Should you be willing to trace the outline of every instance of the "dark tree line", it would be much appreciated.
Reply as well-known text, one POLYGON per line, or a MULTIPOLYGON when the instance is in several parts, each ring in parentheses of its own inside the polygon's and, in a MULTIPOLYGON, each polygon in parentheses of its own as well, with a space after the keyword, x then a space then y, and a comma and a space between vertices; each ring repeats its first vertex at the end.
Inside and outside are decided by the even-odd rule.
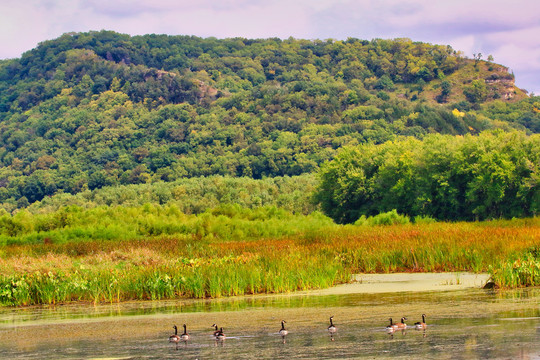
POLYGON ((504 133, 500 132, 483 132, 477 136, 454 137, 441 135, 430 135, 423 140, 409 139, 376 146, 369 144, 343 150, 335 159, 324 166, 319 173, 321 181, 315 197, 326 213, 336 221, 343 223, 355 222, 362 215, 370 216, 396 209, 398 213, 410 216, 427 216, 442 220, 478 220, 532 216, 537 215, 540 210, 540 136, 529 136, 519 132, 504 133))

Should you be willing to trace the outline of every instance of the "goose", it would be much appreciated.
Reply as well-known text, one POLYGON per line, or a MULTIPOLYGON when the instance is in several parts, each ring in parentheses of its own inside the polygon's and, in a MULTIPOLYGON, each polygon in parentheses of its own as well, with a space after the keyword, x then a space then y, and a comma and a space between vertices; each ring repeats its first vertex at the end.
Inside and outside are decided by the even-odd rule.
POLYGON ((332 316, 329 318, 330 322, 330 326, 328 326, 328 332, 332 334, 337 332, 337 328, 333 323, 333 317, 335 316, 332 316))
POLYGON ((215 330, 213 334, 215 336, 217 336, 218 335, 220 331, 219 332, 217 324, 214 324, 211 326, 215 328, 215 330))
POLYGON ((396 330, 405 330, 407 327, 407 325, 403 322, 408 319, 406 317, 402 317, 400 323, 394 324, 396 326, 396 330))
POLYGON ((186 324, 183 324, 184 331, 183 334, 180 335, 180 339, 184 341, 187 341, 189 338, 189 334, 187 332, 186 328, 186 324))
POLYGON ((397 325, 395 324, 393 324, 393 322, 392 318, 389 318, 390 324, 385 327, 387 328, 385 328, 388 333, 392 333, 397 330, 397 325))
POLYGON ((286 330, 284 325, 286 322, 287 321, 283 320, 281 322, 281 329, 279 330, 279 334, 283 336, 284 336, 288 334, 288 331, 286 330))
POLYGON ((176 343, 180 341, 180 335, 179 337, 177 333, 178 331, 176 324, 172 327, 175 329, 175 333, 169 337, 169 342, 174 342, 176 343))
POLYGON ((427 324, 425 323, 425 319, 426 315, 424 314, 422 314, 422 322, 416 322, 415 324, 415 328, 418 330, 426 329, 427 328, 427 324))
POLYGON ((215 335, 217 340, 224 340, 226 336, 225 335, 223 331, 223 327, 221 327, 219 331, 218 331, 216 335, 215 335))

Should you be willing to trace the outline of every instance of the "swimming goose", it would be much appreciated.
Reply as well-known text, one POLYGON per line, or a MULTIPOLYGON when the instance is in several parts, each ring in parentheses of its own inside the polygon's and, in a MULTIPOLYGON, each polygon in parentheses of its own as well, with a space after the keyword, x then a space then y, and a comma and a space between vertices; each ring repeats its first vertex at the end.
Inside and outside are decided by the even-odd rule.
POLYGON ((186 328, 186 324, 183 324, 184 331, 182 335, 180 335, 180 339, 184 341, 187 341, 189 338, 189 334, 187 332, 186 328))
POLYGON ((426 315, 424 314, 422 314, 422 322, 416 322, 415 324, 415 328, 418 330, 426 329, 427 328, 427 324, 425 323, 425 319, 426 315))
POLYGON ((395 324, 397 330, 403 330, 407 328, 407 325, 403 322, 408 319, 406 317, 402 317, 400 323, 395 324))
POLYGON ((220 331, 219 332, 217 324, 214 324, 211 326, 215 328, 215 330, 213 334, 215 336, 217 336, 218 335, 220 331))
POLYGON ((281 322, 281 328, 279 332, 280 335, 284 336, 288 334, 288 331, 285 329, 284 325, 286 322, 287 321, 283 320, 281 322))
POLYGON ((215 335, 217 340, 224 340, 226 336, 225 335, 223 331, 223 327, 221 327, 219 331, 218 331, 216 335, 215 335))
POLYGON ((333 333, 337 332, 337 328, 333 323, 333 317, 335 316, 331 316, 329 320, 330 320, 330 326, 326 329, 328 329, 329 333, 333 334, 333 333))
POLYGON ((180 338, 177 333, 177 326, 175 325, 172 327, 175 329, 175 333, 169 337, 169 342, 174 342, 176 343, 180 341, 180 338))
POLYGON ((397 330, 397 324, 393 324, 393 322, 392 318, 389 318, 390 324, 385 327, 387 328, 385 328, 388 333, 392 333, 397 330))

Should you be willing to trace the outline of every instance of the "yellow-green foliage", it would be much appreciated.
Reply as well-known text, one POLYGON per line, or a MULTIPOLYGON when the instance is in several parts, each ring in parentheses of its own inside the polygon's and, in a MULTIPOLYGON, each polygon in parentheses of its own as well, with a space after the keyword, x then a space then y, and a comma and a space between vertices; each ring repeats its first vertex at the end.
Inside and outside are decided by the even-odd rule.
POLYGON ((401 224, 406 224, 410 222, 410 218, 407 216, 398 214, 396 209, 392 209, 394 210, 388 212, 379 214, 379 215, 367 217, 363 214, 354 224, 358 226, 388 225, 401 224))
POLYGON ((310 202, 310 195, 316 184, 317 180, 315 174, 304 174, 299 176, 288 176, 269 178, 258 180, 245 177, 239 178, 218 175, 205 177, 185 178, 170 182, 161 182, 146 184, 137 184, 122 186, 110 186, 91 191, 87 190, 75 195, 64 193, 45 198, 41 201, 31 205, 27 210, 32 213, 49 213, 70 205, 75 205, 84 208, 90 208, 102 206, 116 206, 139 207, 146 204, 173 205, 186 214, 197 214, 224 204, 236 204, 246 208, 254 208, 266 206, 276 206, 289 211, 306 214, 316 210, 316 206, 310 202))
POLYGON ((490 268, 490 272, 494 283, 501 287, 510 288, 530 286, 540 286, 540 261, 538 249, 537 247, 534 251, 518 254, 515 259, 513 259, 501 262, 490 268))
POLYGON ((313 227, 318 227, 322 224, 333 224, 330 219, 316 212, 306 216, 274 207, 262 207, 253 209, 243 208, 238 205, 223 205, 198 215, 193 214, 189 215, 182 213, 175 204, 165 206, 146 204, 139 207, 107 207, 103 206, 90 209, 86 209, 76 206, 65 207, 50 213, 33 215, 23 210, 14 215, 5 214, 0 217, 0 245, 55 243, 62 243, 92 240, 124 240, 158 236, 174 236, 182 238, 192 237, 225 240, 242 240, 256 238, 290 236, 304 232, 313 227))
MULTIPOLYGON (((352 273, 368 272, 491 271, 497 283, 502 264, 539 245, 540 218, 492 221, 481 223, 445 223, 425 222, 380 226, 337 225, 321 214, 297 215, 276 208, 246 209, 235 206, 221 207, 197 216, 183 214, 174 208, 147 205, 140 208, 100 208, 85 210, 78 208, 64 209, 53 214, 31 216, 27 213, 8 217, 24 236, 4 237, 10 244, 0 246, 0 304, 9 305, 49 304, 73 301, 110 302, 140 299, 156 300, 183 297, 197 298, 294 291, 326 287, 350 281, 352 273), (39 232, 34 229, 47 223, 51 230, 39 232)), ((508 287, 538 284, 538 261, 519 261, 520 281, 508 283, 508 287)))

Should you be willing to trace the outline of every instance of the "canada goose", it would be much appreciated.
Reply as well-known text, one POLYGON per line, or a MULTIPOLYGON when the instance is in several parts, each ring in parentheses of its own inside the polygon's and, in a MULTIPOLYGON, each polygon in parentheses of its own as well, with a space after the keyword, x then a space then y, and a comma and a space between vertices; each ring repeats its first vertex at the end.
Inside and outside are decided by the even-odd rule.
POLYGON ((220 331, 219 332, 217 324, 214 324, 211 326, 215 328, 215 330, 213 334, 215 336, 217 336, 218 335, 220 331))
POLYGON ((225 335, 223 331, 223 330, 222 326, 219 331, 218 331, 216 335, 215 335, 217 340, 224 340, 226 336, 225 335))
POLYGON ((172 327, 175 329, 175 333, 169 337, 169 342, 174 342, 176 343, 180 341, 180 338, 177 333, 177 326, 175 325, 172 327))
POLYGON ((422 314, 422 322, 416 322, 415 324, 415 328, 418 330, 426 329, 427 328, 427 324, 425 323, 425 319, 426 315, 424 314, 422 314))
POLYGON ((286 322, 287 321, 283 320, 281 322, 281 329, 279 330, 279 334, 283 336, 287 335, 288 333, 289 332, 285 329, 284 325, 286 322))
POLYGON ((330 327, 329 325, 327 329, 328 329, 329 333, 333 334, 333 333, 337 332, 337 328, 333 323, 333 317, 335 316, 332 316, 329 318, 330 322, 330 327))
POLYGON ((180 335, 180 339, 184 341, 187 341, 189 338, 189 334, 187 332, 186 328, 186 324, 183 324, 184 331, 183 334, 180 335))
POLYGON ((385 327, 387 328, 385 328, 388 333, 392 333, 396 331, 397 329, 397 325, 395 324, 393 324, 393 322, 392 318, 389 318, 390 324, 385 327))
POLYGON ((403 322, 408 319, 406 317, 402 317, 400 323, 394 324, 396 326, 396 330, 405 330, 407 327, 407 325, 403 322))

